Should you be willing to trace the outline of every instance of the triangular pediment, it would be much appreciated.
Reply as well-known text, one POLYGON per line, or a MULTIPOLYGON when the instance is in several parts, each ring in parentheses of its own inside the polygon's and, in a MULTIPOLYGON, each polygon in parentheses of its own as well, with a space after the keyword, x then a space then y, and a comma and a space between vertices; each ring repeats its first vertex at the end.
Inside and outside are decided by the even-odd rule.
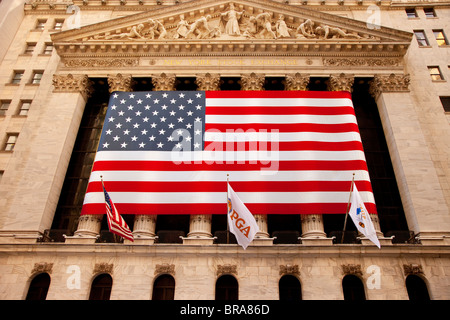
POLYGON ((135 55, 156 53, 177 54, 181 52, 243 52, 248 51, 269 52, 313 50, 319 52, 358 50, 362 52, 393 52, 403 55, 408 47, 412 35, 408 32, 380 26, 371 26, 364 22, 306 8, 267 0, 247 0, 233 1, 202 0, 183 3, 178 5, 163 7, 58 33, 52 35, 52 39, 58 52, 63 58, 65 54, 93 52, 98 54, 116 52, 122 52, 135 55))

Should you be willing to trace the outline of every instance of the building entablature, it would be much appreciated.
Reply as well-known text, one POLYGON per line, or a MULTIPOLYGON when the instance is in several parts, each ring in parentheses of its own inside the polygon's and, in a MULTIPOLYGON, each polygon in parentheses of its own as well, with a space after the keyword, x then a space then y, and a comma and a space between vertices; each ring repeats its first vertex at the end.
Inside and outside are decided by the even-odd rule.
MULTIPOLYGON (((308 57, 323 58, 323 65, 340 66, 394 67, 399 65, 409 46, 413 34, 404 31, 378 26, 369 26, 364 22, 287 4, 267 0, 263 1, 244 0, 239 2, 202 0, 180 4, 176 6, 164 7, 53 34, 51 37, 55 47, 65 67, 78 67, 89 60, 96 59, 95 67, 100 67, 98 60, 109 61, 120 59, 131 59, 131 65, 143 66, 141 61, 148 58, 211 57, 308 57), (346 63, 343 59, 352 58, 354 62, 346 63), (376 59, 388 59, 386 63, 382 63, 376 59)), ((112 63, 102 62, 107 67, 112 67, 112 63)), ((130 67, 129 61, 122 67, 130 67)))

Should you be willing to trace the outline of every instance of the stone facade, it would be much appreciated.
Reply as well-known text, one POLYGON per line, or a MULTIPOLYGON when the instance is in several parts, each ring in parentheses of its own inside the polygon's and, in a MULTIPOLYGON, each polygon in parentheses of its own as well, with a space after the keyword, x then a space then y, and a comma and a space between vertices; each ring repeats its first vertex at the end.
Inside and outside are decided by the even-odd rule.
POLYGON ((0 54, 0 102, 10 105, 0 117, 0 140, 4 146, 9 135, 18 135, 13 151, 0 151, 0 299, 24 299, 33 276, 46 272, 52 277, 47 299, 88 299, 92 280, 98 274, 109 273, 114 281, 110 299, 151 299, 153 282, 162 273, 175 277, 175 299, 214 300, 216 279, 222 274, 231 274, 238 280, 240 298, 273 300, 279 298, 278 283, 282 275, 293 275, 300 280, 303 299, 343 300, 342 279, 347 273, 361 278, 367 300, 409 299, 404 280, 411 274, 420 276, 426 283, 431 299, 449 300, 448 282, 450 274, 450 115, 445 113, 439 97, 449 96, 448 46, 437 46, 432 30, 442 30, 449 36, 450 1, 434 1, 436 17, 425 17, 423 1, 291 1, 251 0, 233 1, 235 10, 242 13, 237 23, 240 29, 220 28, 230 10, 230 1, 205 0, 185 2, 171 1, 31 0, 18 10, 17 1, 0 3, 0 12, 6 9, 14 14, 0 28, 0 35, 9 48, 0 54), (384 235, 377 217, 373 217, 382 248, 378 249, 365 239, 359 244, 336 244, 324 231, 322 215, 302 216, 301 233, 299 244, 276 244, 268 231, 270 222, 264 215, 256 217, 261 233, 245 251, 235 244, 215 244, 211 229, 211 215, 192 215, 189 221, 189 231, 179 244, 156 243, 155 229, 159 216, 136 216, 132 229, 136 240, 132 243, 97 243, 102 218, 94 216, 81 217, 74 235, 65 235, 65 242, 45 242, 45 231, 51 227, 86 103, 95 90, 91 79, 106 78, 109 90, 133 91, 138 77, 150 77, 154 90, 173 90, 179 77, 193 77, 199 90, 218 90, 223 77, 239 78, 241 90, 263 90, 266 78, 283 77, 286 90, 306 90, 312 78, 327 77, 327 90, 350 90, 358 79, 370 78, 370 91, 378 108, 408 226, 413 236, 408 244, 393 244, 391 238, 384 235), (430 45, 421 48, 411 32, 424 29, 430 45), (440 66, 443 80, 431 80, 429 66, 440 66), (19 114, 24 101, 33 101, 26 115, 19 114), (408 18, 405 9, 416 8, 417 17, 408 18), (369 21, 380 21, 381 27, 369 25, 369 21), (42 72, 39 84, 32 81, 42 72), (12 81, 23 72, 20 82, 12 81))

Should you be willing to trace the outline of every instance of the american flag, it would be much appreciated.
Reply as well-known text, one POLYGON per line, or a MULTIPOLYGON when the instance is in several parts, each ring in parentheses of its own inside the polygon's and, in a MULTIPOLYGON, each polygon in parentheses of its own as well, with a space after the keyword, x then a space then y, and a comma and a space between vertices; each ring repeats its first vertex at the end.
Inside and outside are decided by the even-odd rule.
POLYGON ((117 210, 108 193, 104 187, 103 187, 105 202, 107 217, 108 226, 110 231, 111 232, 129 240, 134 241, 134 237, 130 229, 117 210))
POLYGON ((282 91, 154 91, 150 92, 112 92, 99 145, 83 205, 82 214, 103 214, 101 175, 106 183, 118 209, 124 214, 226 214, 227 173, 235 191, 253 214, 345 214, 353 175, 369 213, 377 213, 362 144, 350 93, 344 92, 282 91))

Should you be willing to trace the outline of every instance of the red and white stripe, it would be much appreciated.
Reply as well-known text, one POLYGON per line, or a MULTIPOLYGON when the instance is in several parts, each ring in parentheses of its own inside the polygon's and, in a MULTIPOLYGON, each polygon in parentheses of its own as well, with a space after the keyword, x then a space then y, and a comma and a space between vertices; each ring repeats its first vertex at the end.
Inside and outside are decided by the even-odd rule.
POLYGON ((184 152, 175 159, 173 153, 161 151, 101 151, 97 153, 83 208, 82 214, 96 214, 102 200, 101 175, 104 179, 117 206, 123 214, 226 214, 227 173, 234 190, 253 214, 328 214, 345 213, 353 174, 361 196, 369 212, 377 213, 368 171, 350 93, 343 92, 255 91, 218 91, 206 93, 205 151, 184 152))

